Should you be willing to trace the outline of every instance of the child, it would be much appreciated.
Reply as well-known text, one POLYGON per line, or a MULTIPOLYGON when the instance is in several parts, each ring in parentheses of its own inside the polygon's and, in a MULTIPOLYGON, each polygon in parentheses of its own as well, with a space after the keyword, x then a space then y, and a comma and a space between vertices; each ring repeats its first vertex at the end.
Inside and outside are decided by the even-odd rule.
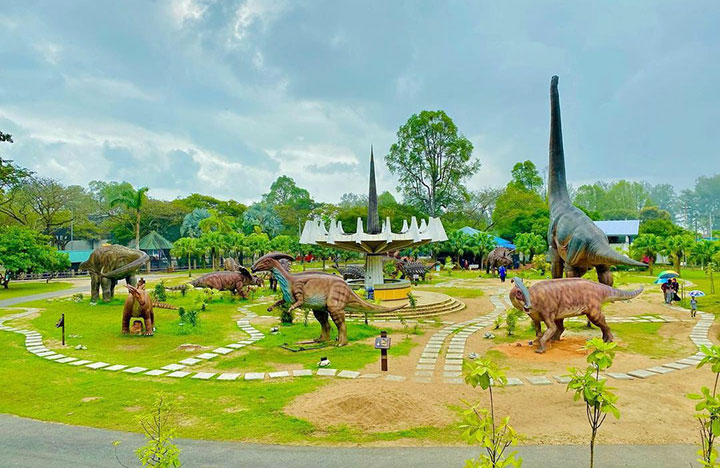
POLYGON ((696 317, 697 309, 697 302, 696 297, 692 296, 690 301, 691 309, 691 317, 696 317))
POLYGON ((503 265, 501 265, 498 270, 498 272, 502 283, 503 282, 504 284, 506 277, 507 271, 505 266, 503 265))

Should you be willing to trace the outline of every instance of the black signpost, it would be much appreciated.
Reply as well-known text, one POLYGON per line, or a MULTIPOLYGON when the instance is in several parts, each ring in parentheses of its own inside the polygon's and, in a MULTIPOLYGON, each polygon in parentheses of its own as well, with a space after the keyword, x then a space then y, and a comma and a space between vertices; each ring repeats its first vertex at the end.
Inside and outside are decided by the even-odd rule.
POLYGON ((387 331, 381 331, 381 336, 375 339, 375 348, 381 350, 381 371, 388 371, 388 364, 387 351, 390 347, 391 343, 391 338, 387 336, 387 331))
POLYGON ((62 344, 64 347, 65 343, 65 327, 64 312, 61 316, 60 320, 56 323, 56 328, 62 328, 62 344))

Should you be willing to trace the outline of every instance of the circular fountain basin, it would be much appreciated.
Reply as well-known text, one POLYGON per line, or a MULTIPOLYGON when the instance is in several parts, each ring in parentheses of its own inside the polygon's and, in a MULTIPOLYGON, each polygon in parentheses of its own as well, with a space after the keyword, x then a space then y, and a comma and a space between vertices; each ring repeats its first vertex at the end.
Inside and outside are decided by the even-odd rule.
MULTIPOLYGON (((407 299, 407 294, 411 292, 411 284, 409 280, 405 279, 398 279, 384 278, 384 283, 375 285, 374 288, 374 298, 384 301, 400 300, 407 299)), ((364 279, 350 279, 346 281, 352 289, 364 288, 364 279)))

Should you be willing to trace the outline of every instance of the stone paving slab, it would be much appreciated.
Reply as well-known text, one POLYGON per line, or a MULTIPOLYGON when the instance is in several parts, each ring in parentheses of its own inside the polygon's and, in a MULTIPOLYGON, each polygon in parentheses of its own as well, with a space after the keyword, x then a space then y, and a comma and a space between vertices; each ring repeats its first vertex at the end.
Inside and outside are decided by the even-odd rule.
POLYGON ((434 370, 436 366, 434 365, 436 364, 418 364, 416 368, 422 370, 434 370))
POLYGON ((277 378, 284 378, 289 377, 292 375, 287 371, 277 371, 273 372, 268 372, 268 377, 272 379, 277 378))
POLYGON ((523 383, 521 379, 512 377, 508 377, 510 378, 507 378, 506 386, 514 386, 523 385, 523 383))
POLYGON ((160 368, 169 371, 176 371, 184 369, 186 367, 185 365, 177 364, 171 364, 167 365, 160 368))
POLYGON ((167 377, 180 378, 186 377, 186 376, 191 374, 191 372, 183 371, 175 371, 168 374, 167 373, 167 377))
POLYGON ((93 361, 87 360, 80 360, 78 361, 77 361, 70 363, 70 365, 75 366, 81 366, 89 363, 93 361))
POLYGON ((60 354, 56 354, 54 355, 50 355, 42 356, 46 359, 51 360, 57 360, 66 357, 65 355, 60 354))
POLYGON ((241 374, 239 373, 223 373, 218 376, 216 380, 220 380, 229 381, 235 380, 241 376, 241 374))
POLYGON ((457 378, 450 378, 448 379, 444 379, 444 381, 443 382, 447 384, 464 384, 464 383, 463 379, 457 378))
POLYGON ((337 375, 337 377, 341 378, 354 379, 358 378, 360 374, 359 372, 347 370, 341 370, 337 375))
POLYGON ((193 365, 203 361, 198 359, 192 358, 189 358, 179 361, 181 364, 186 365, 193 365))
POLYGON ((633 377, 643 379, 657 375, 656 373, 642 369, 631 371, 626 373, 633 377))
POLYGON ((669 368, 662 366, 655 366, 650 368, 646 370, 659 374, 664 374, 672 372, 676 369, 669 368))
POLYGON ((446 355, 446 359, 457 359, 462 360, 464 357, 462 353, 449 353, 446 355))
POLYGON ((55 362, 64 363, 69 363, 77 360, 77 358, 71 357, 64 357, 66 358, 59 359, 55 362))
POLYGON ((197 373, 191 377, 193 379, 208 380, 214 376, 216 375, 216 373, 208 372, 200 372, 198 373, 197 373))
POLYGON ((308 369, 300 369, 298 370, 293 370, 292 373, 294 377, 312 376, 312 370, 308 369))
POLYGON ((108 367, 106 367, 102 370, 113 371, 118 371, 124 369, 128 367, 127 365, 122 365, 116 364, 118 365, 112 365, 108 367))
POLYGON ((246 373, 244 377, 245 380, 264 380, 265 376, 265 373, 253 372, 249 373, 246 373))
POLYGON ((101 362, 96 362, 92 363, 85 366, 92 369, 98 369, 109 366, 111 365, 109 363, 101 362))
POLYGON ((445 365, 444 368, 445 371, 454 371, 452 372, 458 371, 462 371, 462 366, 454 365, 445 365))
POLYGON ((415 372, 416 377, 417 376, 429 377, 433 376, 433 371, 419 370, 415 372))
POLYGON ((420 364, 436 364, 437 360, 437 359, 420 358, 418 362, 420 364))
POLYGON ((233 351, 233 349, 231 349, 223 347, 220 347, 213 350, 213 353, 224 355, 225 355, 233 351))
POLYGON ((240 349, 248 345, 244 343, 233 343, 231 344, 226 345, 227 348, 240 349))
POLYGON ((527 377, 527 379, 531 384, 536 385, 549 385, 553 383, 551 380, 544 376, 534 376, 532 377, 527 377))
POLYGON ((446 362, 446 365, 458 366, 462 366, 463 362, 463 360, 461 359, 446 359, 445 364, 446 362))
POLYGON ((445 377, 459 377, 463 374, 460 372, 453 372, 447 371, 442 375, 445 377))
POLYGON ((153 370, 152 370, 145 372, 145 375, 155 376, 159 376, 164 374, 168 372, 167 370, 157 369, 153 370))
POLYGON ((123 370, 123 372, 134 374, 136 374, 147 370, 147 368, 141 367, 135 366, 137 367, 133 367, 123 370))
POLYGON ((43 351, 45 352, 34 353, 38 356, 44 357, 45 356, 53 355, 58 354, 53 351, 43 351))
POLYGON ((381 376, 379 375, 381 374, 372 373, 368 373, 366 374, 362 374, 358 377, 361 379, 375 379, 381 376))
POLYGON ((553 379, 562 384, 566 384, 570 382, 571 378, 567 376, 554 376, 553 379))
POLYGON ((385 378, 385 380, 390 381, 400 382, 404 382, 406 379, 407 378, 403 376, 393 375, 386 375, 385 378))
POLYGON ((204 354, 197 355, 196 358, 207 360, 217 357, 218 355, 214 353, 202 353, 204 354))
POLYGON ((626 373, 610 372, 609 372, 605 374, 613 379, 620 380, 634 380, 632 379, 634 378, 626 373))
POLYGON ((670 362, 672 363, 668 363, 661 365, 664 367, 673 368, 671 369, 680 370, 690 367, 689 365, 677 363, 678 362, 670 362))
POLYGON ((317 370, 316 375, 319 376, 328 376, 333 377, 337 374, 337 369, 325 368, 321 368, 317 370))
POLYGON ((49 349, 43 346, 36 346, 34 347, 28 347, 27 350, 31 352, 42 352, 47 350, 49 349))
POLYGON ((682 364, 685 364, 689 366, 697 366, 697 364, 701 361, 694 359, 684 358, 686 359, 681 359, 675 362, 682 364))

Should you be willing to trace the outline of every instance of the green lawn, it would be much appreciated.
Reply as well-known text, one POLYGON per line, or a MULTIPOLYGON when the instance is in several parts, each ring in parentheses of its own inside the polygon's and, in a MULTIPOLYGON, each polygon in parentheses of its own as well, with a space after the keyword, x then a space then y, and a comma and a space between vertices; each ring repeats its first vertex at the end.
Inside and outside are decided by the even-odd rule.
POLYGON ((28 282, 10 281, 8 289, 0 288, 0 300, 43 293, 69 289, 73 287, 72 283, 52 281, 48 283, 42 282, 28 282))

